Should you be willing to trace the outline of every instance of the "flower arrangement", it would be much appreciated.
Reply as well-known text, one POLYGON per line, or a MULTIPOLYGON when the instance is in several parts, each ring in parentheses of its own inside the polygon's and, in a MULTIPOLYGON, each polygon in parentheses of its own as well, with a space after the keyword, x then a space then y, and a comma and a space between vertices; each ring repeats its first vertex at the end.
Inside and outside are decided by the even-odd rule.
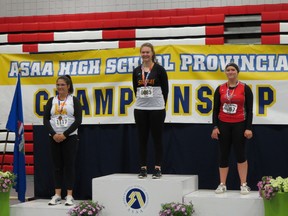
POLYGON ((16 175, 15 174, 8 171, 4 172, 0 171, 0 192, 8 192, 12 186, 16 185, 15 184, 16 175))
POLYGON ((288 192, 288 178, 283 178, 279 176, 275 179, 271 176, 263 176, 261 181, 259 181, 257 185, 259 190, 259 195, 263 198, 270 200, 275 196, 277 192, 288 192))
POLYGON ((72 208, 68 211, 68 215, 73 216, 96 216, 100 215, 100 213, 104 207, 96 202, 94 202, 90 200, 88 201, 83 201, 79 203, 79 204, 72 208))
POLYGON ((175 202, 171 202, 171 203, 162 204, 161 206, 162 208, 159 213, 159 216, 190 216, 195 212, 193 204, 191 202, 188 204, 179 203, 175 202))

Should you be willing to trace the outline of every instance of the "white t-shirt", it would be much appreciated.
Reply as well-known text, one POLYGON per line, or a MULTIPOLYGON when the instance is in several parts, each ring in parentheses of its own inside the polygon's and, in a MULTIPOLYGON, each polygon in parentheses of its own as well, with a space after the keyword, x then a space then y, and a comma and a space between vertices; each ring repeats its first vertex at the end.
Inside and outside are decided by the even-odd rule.
MULTIPOLYGON (((74 110, 73 95, 68 95, 66 99, 62 100, 59 100, 58 96, 55 96, 52 101, 52 107, 50 112, 51 114, 50 124, 56 133, 62 133, 68 129, 73 123, 75 120, 74 114, 74 110)), ((72 135, 77 134, 77 130, 76 130, 69 135, 72 135)))

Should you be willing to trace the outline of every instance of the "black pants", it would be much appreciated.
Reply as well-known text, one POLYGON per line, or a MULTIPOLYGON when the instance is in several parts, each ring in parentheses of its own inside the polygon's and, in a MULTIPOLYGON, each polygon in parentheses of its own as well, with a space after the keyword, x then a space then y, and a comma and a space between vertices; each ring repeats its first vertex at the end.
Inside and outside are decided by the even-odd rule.
POLYGON ((135 109, 134 111, 134 115, 137 128, 138 132, 138 137, 140 146, 139 150, 140 160, 140 166, 147 166, 147 147, 149 135, 150 131, 152 136, 154 146, 155 158, 155 166, 161 166, 162 160, 163 149, 162 145, 162 141, 164 122, 166 116, 166 112, 165 109, 161 110, 139 110, 135 109))
POLYGON ((229 123, 219 121, 219 129, 220 133, 219 138, 220 145, 219 163, 221 168, 224 168, 229 166, 229 157, 232 145, 233 145, 234 150, 236 157, 238 163, 242 163, 246 161, 245 147, 245 143, 246 139, 244 136, 245 128, 245 122, 233 123, 229 123))
POLYGON ((52 157, 54 168, 54 178, 55 188, 58 189, 62 189, 64 185, 67 190, 72 190, 74 185, 75 179, 75 164, 78 146, 78 136, 76 135, 71 135, 73 136, 69 136, 62 142, 58 143, 54 141, 52 137, 50 137, 51 141, 51 149, 52 157))

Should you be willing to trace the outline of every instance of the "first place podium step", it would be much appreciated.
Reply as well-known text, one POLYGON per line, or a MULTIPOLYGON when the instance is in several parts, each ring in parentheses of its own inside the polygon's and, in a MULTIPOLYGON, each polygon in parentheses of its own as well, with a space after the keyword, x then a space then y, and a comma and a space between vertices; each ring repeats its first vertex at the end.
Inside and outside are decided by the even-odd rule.
POLYGON ((105 206, 102 216, 111 216, 115 215, 132 216, 136 215, 141 216, 149 216, 158 215, 161 208, 161 204, 171 202, 178 202, 182 203, 185 195, 198 190, 198 175, 164 175, 159 179, 152 179, 151 175, 144 179, 138 179, 137 174, 114 174, 92 179, 92 195, 93 201, 96 201, 105 206))

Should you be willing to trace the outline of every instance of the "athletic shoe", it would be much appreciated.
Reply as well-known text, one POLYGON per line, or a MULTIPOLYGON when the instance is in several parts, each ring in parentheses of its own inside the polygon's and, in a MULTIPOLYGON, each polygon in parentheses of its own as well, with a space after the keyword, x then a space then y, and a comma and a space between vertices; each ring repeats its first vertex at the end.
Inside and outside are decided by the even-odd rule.
POLYGON ((138 178, 142 179, 147 177, 147 169, 145 168, 141 168, 139 175, 138 173, 138 178))
POLYGON ((157 179, 161 178, 162 174, 160 169, 159 168, 155 168, 154 172, 152 176, 153 179, 157 179))
POLYGON ((49 202, 48 205, 54 205, 61 204, 61 197, 59 195, 55 194, 49 202))
POLYGON ((247 183, 243 183, 240 187, 240 194, 244 195, 249 194, 251 190, 249 186, 247 186, 247 183))
POLYGON ((74 205, 74 199, 71 195, 67 195, 66 197, 65 206, 70 206, 74 205))
POLYGON ((226 192, 227 190, 226 184, 225 186, 222 182, 217 188, 215 191, 216 194, 220 194, 226 192))

